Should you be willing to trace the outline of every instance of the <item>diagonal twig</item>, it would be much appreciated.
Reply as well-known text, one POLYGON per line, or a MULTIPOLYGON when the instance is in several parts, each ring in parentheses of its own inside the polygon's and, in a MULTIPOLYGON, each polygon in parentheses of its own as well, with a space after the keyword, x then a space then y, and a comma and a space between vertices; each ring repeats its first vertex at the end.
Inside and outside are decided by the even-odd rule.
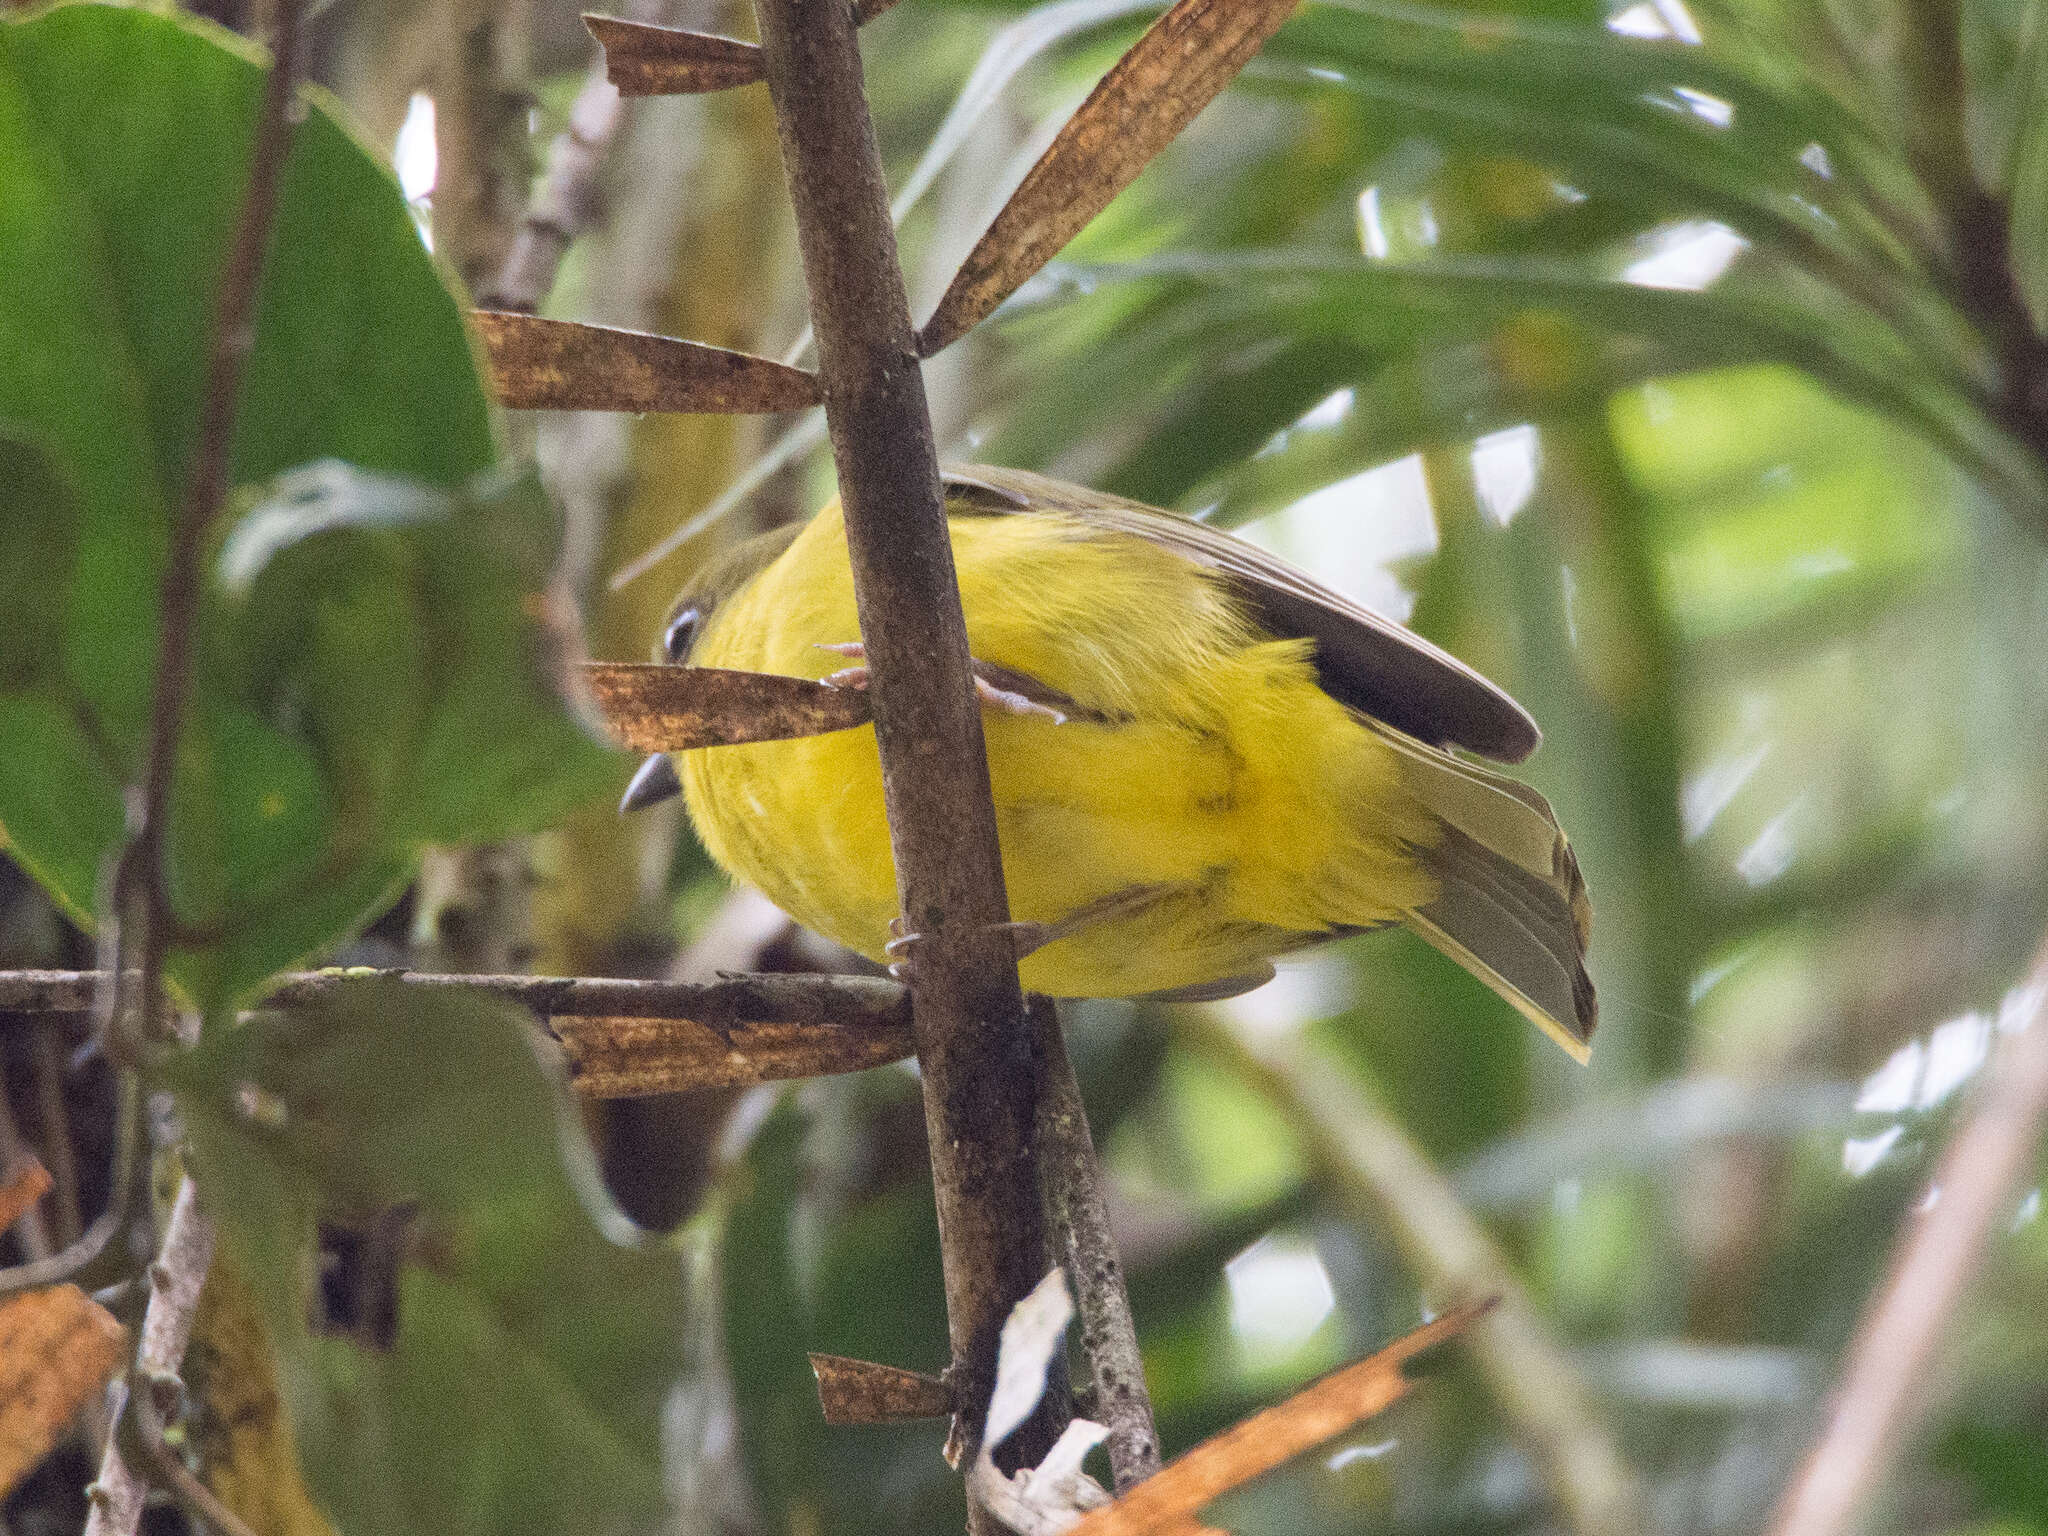
POLYGON ((964 335, 1050 260, 1220 93, 1294 9, 1295 0, 1178 0, 1110 70, 1025 177, 967 258, 919 334, 920 354, 930 357, 964 335))
POLYGON ((2048 944, 2043 945, 2026 984, 2001 1013, 2001 1044, 1981 1073, 1967 1117, 1952 1136, 1928 1182, 1929 1198, 1918 1204, 1893 1253, 1887 1277, 1868 1303, 1856 1330, 1826 1418, 1768 1529, 1772 1536, 1837 1536, 1851 1530, 1899 1447, 1932 1405, 1925 1387, 1932 1360, 1983 1257, 1988 1236, 2000 1218, 2009 1217, 2013 1189, 2033 1164, 2048 1111, 2048 944))
POLYGON ((1414 1385, 1408 1362, 1464 1333, 1493 1305, 1482 1299, 1427 1323, 1369 1357, 1330 1374, 1281 1403, 1252 1415, 1181 1456, 1155 1475, 1073 1526, 1067 1536, 1180 1536, 1203 1506, 1391 1406, 1414 1385))

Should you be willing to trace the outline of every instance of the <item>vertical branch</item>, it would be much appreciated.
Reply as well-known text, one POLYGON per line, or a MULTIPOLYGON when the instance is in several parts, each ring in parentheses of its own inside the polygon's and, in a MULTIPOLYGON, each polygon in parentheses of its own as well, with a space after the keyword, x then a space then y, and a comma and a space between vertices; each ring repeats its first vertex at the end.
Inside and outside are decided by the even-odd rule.
POLYGON ((436 60, 433 78, 437 160, 433 221, 436 247, 446 254, 471 292, 478 292, 499 273, 513 244, 528 175, 526 119, 530 101, 518 84, 525 70, 527 6, 478 0, 441 0, 436 12, 436 60))
MULTIPOLYGON (((179 730, 190 685, 190 646, 197 608, 204 537, 227 492, 241 375, 254 339, 254 323, 262 269, 289 143, 299 20, 298 0, 281 0, 276 9, 272 64, 259 114, 245 195, 219 283, 186 492, 174 527, 159 597, 159 631, 151 716, 140 796, 130 793, 130 841, 115 875, 111 915, 118 945, 138 957, 142 1034, 155 1034, 159 1014, 167 912, 162 866, 167 816, 179 730), (127 944, 128 926, 139 915, 142 929, 139 952, 127 944)), ((126 965, 111 964, 115 1008, 121 1005, 126 965)), ((108 1038, 117 1055, 138 1043, 117 1033, 108 1038)), ((109 1021, 131 1016, 122 1008, 109 1021)))
POLYGON ((919 934, 912 994, 942 1245, 958 1412, 950 1452, 972 1456, 988 1401, 1001 1320, 1042 1275, 1045 1248, 1031 1160, 1031 1053, 1010 937, 998 927, 1008 917, 984 747, 924 391, 848 0, 756 0, 759 33, 797 220, 868 665, 900 897, 908 926, 919 934))
POLYGON ((1099 1167, 1078 1084, 1066 1050, 1057 1007, 1051 999, 1034 995, 1027 1003, 1039 1057, 1037 1154, 1043 1201, 1055 1258, 1073 1284, 1083 1352, 1089 1364, 1093 1393, 1092 1416, 1108 1428, 1107 1449, 1118 1494, 1161 1469, 1161 1453, 1121 1262, 1111 1233, 1099 1167))
MULTIPOLYGON (((170 917, 163 879, 164 834, 183 708, 190 691, 191 645, 204 537, 227 492, 243 366, 252 347, 261 275, 291 136, 300 9, 298 0, 278 0, 274 16, 273 57, 257 121, 246 190, 220 280, 186 493, 175 524, 160 597, 158 652, 143 784, 130 798, 130 838, 114 876, 110 914, 113 938, 111 1045, 132 1053, 153 1031, 162 1009, 161 972, 170 917), (121 1009, 134 918, 141 916, 138 991, 121 1009)), ((158 1258, 149 1269, 151 1292, 138 1351, 136 1382, 174 1375, 182 1361, 213 1250, 213 1231, 189 1179, 182 1181, 158 1258)), ((124 1458, 118 1436, 110 1438, 92 1498, 85 1536, 131 1536, 140 1527, 147 1477, 124 1458)), ((138 1159, 127 1129, 119 1139, 117 1174, 127 1173, 138 1159)), ((135 1072, 122 1083, 124 1128, 135 1124, 135 1072)), ((118 1181, 110 1215, 121 1218, 118 1181)))

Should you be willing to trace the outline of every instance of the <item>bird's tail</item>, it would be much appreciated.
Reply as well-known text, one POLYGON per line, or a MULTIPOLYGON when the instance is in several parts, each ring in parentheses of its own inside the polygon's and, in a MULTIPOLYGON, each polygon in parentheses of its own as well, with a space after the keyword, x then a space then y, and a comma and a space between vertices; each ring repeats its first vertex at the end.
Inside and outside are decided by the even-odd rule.
POLYGON ((1423 743, 1375 720, 1365 723, 1399 752, 1407 786, 1441 824, 1440 838, 1421 855, 1438 888, 1435 896, 1404 918, 1419 935, 1480 978, 1581 1062, 1587 1060, 1597 1016, 1595 989, 1583 962, 1590 935, 1591 908, 1575 856, 1546 799, 1530 787, 1423 743))

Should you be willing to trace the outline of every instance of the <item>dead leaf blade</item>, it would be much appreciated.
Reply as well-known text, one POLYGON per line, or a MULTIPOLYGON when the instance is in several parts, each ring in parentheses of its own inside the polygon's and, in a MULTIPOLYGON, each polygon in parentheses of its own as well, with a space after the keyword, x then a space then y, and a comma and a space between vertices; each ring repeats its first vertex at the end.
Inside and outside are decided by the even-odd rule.
POLYGON ((1294 0, 1179 0, 1112 67, 1029 172, 962 265, 919 336, 921 354, 930 357, 964 335, 1042 268, 1222 91, 1294 9, 1294 0))
POLYGON ((739 1025, 723 1032, 695 1021, 612 1017, 557 1017, 549 1027, 567 1055, 572 1084, 579 1097, 591 1099, 629 1098, 706 1088, 738 1087, 858 1071, 904 1059, 915 1049, 906 1006, 899 1017, 870 1027, 821 1022, 776 1022, 739 1025))
POLYGON ((815 1375, 824 1420, 831 1424, 861 1424, 944 1417, 953 1412, 953 1390, 941 1379, 921 1372, 857 1359, 813 1352, 808 1357, 815 1375))
POLYGON ((83 1405, 102 1391, 127 1358, 126 1332, 117 1320, 76 1286, 59 1285, 18 1294, 0 1302, 0 1496, 4 1496, 54 1445, 83 1405))
POLYGON ((1183 1455, 1103 1509, 1091 1513, 1070 1529, 1069 1536, 1153 1536, 1202 1528, 1195 1517, 1207 1504, 1384 1410, 1405 1395, 1414 1382, 1402 1368, 1411 1359, 1461 1333, 1492 1305, 1492 1301, 1461 1307, 1409 1333, 1373 1355, 1329 1375, 1281 1403, 1254 1414, 1183 1455))
POLYGON ((721 35, 626 20, 622 18, 586 13, 581 19, 604 50, 607 77, 623 97, 713 92, 756 82, 763 78, 762 54, 756 45, 721 35))
POLYGON ((488 354, 493 390, 500 403, 511 409, 565 409, 712 414, 759 414, 804 408, 820 399, 816 376, 765 358, 656 334, 542 318, 516 312, 480 310, 470 312, 488 354))
POLYGON ((800 678, 750 672, 656 664, 588 663, 580 670, 614 736, 624 745, 643 752, 688 750, 701 747, 798 738, 852 728, 872 719, 868 694, 800 678))

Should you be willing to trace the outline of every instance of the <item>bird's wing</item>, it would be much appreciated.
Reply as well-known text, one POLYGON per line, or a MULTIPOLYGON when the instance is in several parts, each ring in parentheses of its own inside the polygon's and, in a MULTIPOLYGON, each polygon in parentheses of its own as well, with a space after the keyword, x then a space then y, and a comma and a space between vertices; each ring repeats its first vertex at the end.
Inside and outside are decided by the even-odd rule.
POLYGON ((946 470, 943 477, 950 504, 994 514, 1036 511, 1065 514, 1094 526, 1146 539, 1223 574, 1276 636, 1312 638, 1322 686, 1337 700, 1433 745, 1454 745, 1499 761, 1518 762, 1533 753, 1541 738, 1535 722, 1512 698, 1469 666, 1401 626, 1322 585, 1295 567, 1254 545, 1170 512, 1007 467, 963 466, 946 470))

